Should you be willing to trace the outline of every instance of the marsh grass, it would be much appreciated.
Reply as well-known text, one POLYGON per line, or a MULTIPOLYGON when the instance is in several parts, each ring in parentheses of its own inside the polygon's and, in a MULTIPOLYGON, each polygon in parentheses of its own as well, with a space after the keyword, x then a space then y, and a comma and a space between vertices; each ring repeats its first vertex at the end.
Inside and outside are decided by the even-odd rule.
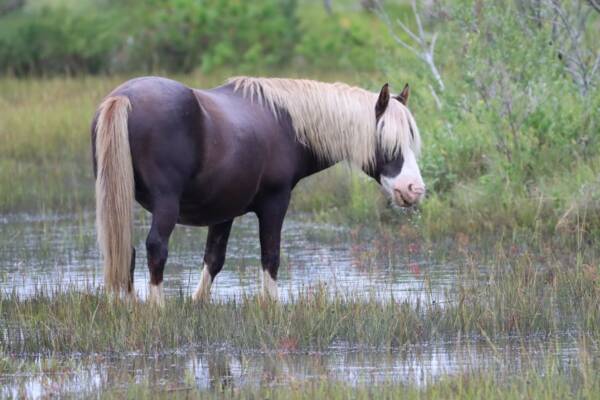
POLYGON ((354 384, 321 378, 295 382, 285 385, 262 385, 258 387, 248 385, 241 387, 215 385, 209 389, 199 389, 193 383, 166 387, 148 381, 132 383, 123 388, 109 388, 101 392, 100 398, 218 398, 241 399, 304 399, 308 398, 323 399, 425 399, 556 399, 597 398, 600 388, 600 382, 597 378, 598 366, 597 361, 590 361, 586 352, 580 352, 579 356, 571 367, 564 368, 551 357, 547 358, 541 369, 527 368, 519 374, 504 375, 493 371, 484 371, 445 376, 422 385, 412 382, 403 383, 391 381, 377 384, 359 383, 354 384))
POLYGON ((569 378, 556 372, 539 376, 536 371, 527 373, 524 377, 514 377, 506 382, 500 382, 489 374, 449 377, 423 388, 413 385, 398 384, 390 383, 370 386, 364 385, 354 386, 338 382, 331 382, 324 380, 298 383, 290 386, 280 386, 234 389, 222 391, 204 391, 191 387, 172 388, 167 390, 144 384, 132 384, 125 390, 109 390, 101 394, 101 398, 109 399, 132 398, 152 398, 247 399, 369 399, 486 399, 510 400, 527 398, 536 399, 565 399, 594 398, 600 389, 597 380, 589 380, 583 385, 572 382, 569 378))
POLYGON ((156 352, 189 346, 207 347, 221 345, 243 350, 256 349, 325 349, 336 343, 385 348, 390 348, 437 339, 452 339, 463 336, 476 336, 489 341, 501 335, 536 335, 549 336, 566 332, 576 332, 597 342, 600 338, 600 273, 598 264, 583 262, 563 266, 559 260, 541 267, 533 254, 510 255, 499 252, 494 264, 484 272, 467 262, 459 269, 456 286, 448 291, 443 302, 411 301, 407 299, 393 299, 384 302, 374 294, 339 293, 332 295, 321 285, 291 295, 286 303, 263 302, 259 297, 246 295, 236 299, 215 300, 204 304, 193 303, 183 292, 167 299, 165 309, 159 309, 141 301, 129 303, 109 298, 100 291, 59 288, 52 291, 40 289, 29 298, 21 298, 15 294, 2 294, 0 301, 0 320, 4 328, 0 340, 0 348, 7 353, 100 352, 116 352, 131 351, 156 352))
POLYGON ((0 391, 5 396, 27 397, 32 395, 57 396, 80 396, 102 398, 222 398, 243 399, 350 398, 369 399, 373 398, 494 399, 515 399, 530 398, 541 399, 596 398, 600 390, 597 375, 600 359, 591 352, 584 341, 579 341, 579 347, 567 362, 548 348, 541 356, 531 350, 522 357, 539 359, 534 362, 527 362, 516 369, 509 367, 513 360, 495 361, 492 368, 481 369, 476 362, 467 358, 457 372, 444 373, 441 377, 429 376, 425 378, 391 375, 375 381, 368 377, 341 379, 323 374, 298 379, 285 373, 285 366, 289 361, 276 355, 271 362, 281 367, 266 367, 277 376, 261 376, 261 365, 253 373, 259 381, 243 379, 238 381, 233 377, 227 361, 214 359, 212 366, 208 360, 207 381, 195 375, 194 366, 186 366, 173 373, 154 367, 141 374, 139 370, 134 372, 117 365, 113 366, 114 372, 99 377, 97 370, 81 380, 74 378, 74 374, 80 374, 88 368, 71 359, 67 360, 52 356, 26 360, 10 357, 0 357, 0 365, 7 364, 9 368, 0 371, 4 378, 11 376, 15 379, 0 391), (31 382, 40 382, 43 386, 40 392, 31 382))

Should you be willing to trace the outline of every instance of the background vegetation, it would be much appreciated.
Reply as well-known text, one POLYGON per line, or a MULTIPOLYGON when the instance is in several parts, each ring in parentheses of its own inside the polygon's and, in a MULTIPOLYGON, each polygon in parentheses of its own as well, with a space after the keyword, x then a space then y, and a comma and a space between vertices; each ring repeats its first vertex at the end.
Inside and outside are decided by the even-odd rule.
MULTIPOLYGON (((100 98, 127 77, 144 73, 166 74, 196 87, 216 85, 228 76, 239 73, 296 76, 345 81, 376 90, 387 80, 397 89, 409 81, 413 89, 410 103, 425 140, 421 164, 430 192, 419 213, 412 214, 412 221, 431 235, 451 231, 504 229, 597 234, 600 221, 600 91, 599 87, 600 61, 600 13, 589 0, 422 1, 413 9, 409 2, 268 0, 257 2, 214 0, 122 1, 108 0, 0 0, 0 8, 0 132, 0 209, 8 211, 90 207, 92 194, 88 131, 89 119, 100 98)), ((400 221, 396 212, 388 209, 374 182, 341 168, 305 182, 295 196, 294 207, 328 219, 400 221)))

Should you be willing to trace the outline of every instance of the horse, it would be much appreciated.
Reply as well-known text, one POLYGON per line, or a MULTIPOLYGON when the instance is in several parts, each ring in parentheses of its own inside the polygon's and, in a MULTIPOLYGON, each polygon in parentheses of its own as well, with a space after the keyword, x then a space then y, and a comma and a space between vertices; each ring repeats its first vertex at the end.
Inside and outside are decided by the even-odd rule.
POLYGON ((147 264, 150 274, 148 301, 163 305, 162 283, 170 236, 176 224, 208 227, 201 277, 193 296, 194 301, 209 299, 211 285, 224 265, 228 239, 234 218, 250 212, 258 216, 262 271, 262 298, 277 299, 277 274, 280 262, 281 229, 293 189, 300 180, 343 161, 349 162, 377 181, 394 206, 409 207, 419 203, 425 194, 425 186, 417 163, 421 145, 419 130, 408 107, 409 85, 398 95, 391 95, 387 82, 378 93, 340 83, 329 83, 300 79, 245 77, 230 78, 223 85, 207 90, 194 89, 176 81, 160 77, 140 77, 125 82, 112 91, 100 104, 93 118, 91 129, 93 167, 95 179, 97 236, 104 262, 104 284, 108 292, 132 295, 135 254, 132 238, 134 200, 152 214, 151 227, 146 240, 147 264))

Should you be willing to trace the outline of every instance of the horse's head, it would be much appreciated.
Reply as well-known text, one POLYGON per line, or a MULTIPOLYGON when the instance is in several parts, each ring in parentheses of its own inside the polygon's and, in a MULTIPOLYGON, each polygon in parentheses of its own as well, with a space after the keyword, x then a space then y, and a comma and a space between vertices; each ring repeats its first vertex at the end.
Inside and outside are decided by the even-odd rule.
POLYGON ((419 133, 411 113, 406 107, 409 95, 409 85, 405 86, 402 92, 396 96, 390 96, 388 84, 384 84, 380 92, 375 107, 375 115, 379 145, 377 146, 374 164, 367 173, 379 182, 390 199, 398 206, 409 207, 420 202, 425 195, 425 187, 417 161, 420 144, 419 133), (389 138, 402 138, 395 141, 395 145, 390 145, 394 140, 389 138))

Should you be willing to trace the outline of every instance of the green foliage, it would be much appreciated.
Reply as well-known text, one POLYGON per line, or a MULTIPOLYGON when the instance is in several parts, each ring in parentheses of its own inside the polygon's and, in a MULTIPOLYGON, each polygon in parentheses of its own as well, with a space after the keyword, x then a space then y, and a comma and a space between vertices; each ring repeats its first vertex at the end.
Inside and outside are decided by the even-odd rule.
POLYGON ((256 68, 281 65, 291 56, 298 34, 296 12, 296 0, 275 1, 271 0, 256 2, 220 0, 173 0, 168 2, 160 1, 153 1, 144 6, 143 19, 143 27, 135 34, 131 56, 146 66, 147 70, 160 69, 188 72, 200 65, 204 71, 225 65, 256 68))
POLYGON ((293 65, 332 69, 338 68, 372 70, 375 64, 375 41, 381 39, 382 26, 378 24, 375 16, 365 11, 339 12, 329 16, 321 5, 305 2, 300 6, 297 0, 263 0, 255 2, 239 0, 129 0, 121 2, 112 0, 89 0, 78 2, 66 0, 48 0, 26 3, 26 7, 0 16, 0 72, 21 75, 92 73, 102 73, 120 71, 151 72, 155 71, 188 72, 198 68, 205 72, 226 66, 238 70, 261 70, 293 65))
POLYGON ((24 12, 10 15, 0 19, 0 71, 9 71, 19 75, 27 74, 70 73, 84 71, 93 73, 108 69, 106 55, 114 49, 118 42, 112 13, 95 14, 58 8, 45 7, 33 12, 24 12))
POLYGON ((310 17, 303 20, 302 29, 303 33, 296 49, 297 55, 303 63, 322 69, 329 69, 337 67, 350 68, 362 70, 373 70, 375 66, 377 37, 373 27, 378 25, 372 22, 375 17, 361 13, 347 13, 332 15, 327 15, 321 12, 312 12, 310 17))
MULTIPOLYGON (((537 15, 535 2, 519 1, 473 1, 444 2, 429 16, 427 29, 440 33, 436 51, 436 59, 447 89, 439 94, 442 106, 438 110, 427 87, 435 84, 424 63, 403 65, 402 69, 394 73, 393 68, 404 49, 391 54, 387 62, 391 75, 401 82, 408 76, 413 77, 418 93, 410 101, 424 138, 424 150, 421 166, 430 191, 430 200, 423 205, 426 219, 440 229, 471 229, 477 226, 493 230, 501 226, 515 227, 543 225, 551 230, 573 204, 584 185, 597 185, 593 176, 584 172, 600 161, 600 91, 597 86, 584 95, 567 69, 556 36, 551 13, 542 7, 537 15), (584 175, 589 180, 571 179, 584 175)), ((588 30, 597 29, 600 19, 596 16, 588 25, 588 30)), ((594 206, 577 201, 578 207, 594 206)), ((592 53, 600 51, 597 41, 592 53)))

